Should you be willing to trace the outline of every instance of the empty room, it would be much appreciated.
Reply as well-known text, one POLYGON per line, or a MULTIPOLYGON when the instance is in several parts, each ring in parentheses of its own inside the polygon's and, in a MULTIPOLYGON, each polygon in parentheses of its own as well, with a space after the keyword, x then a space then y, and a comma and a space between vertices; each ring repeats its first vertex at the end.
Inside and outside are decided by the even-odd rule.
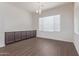
POLYGON ((78 56, 79 54, 79 16, 78 18, 79 12, 79 3, 71 2, 0 2, 0 56, 78 56))

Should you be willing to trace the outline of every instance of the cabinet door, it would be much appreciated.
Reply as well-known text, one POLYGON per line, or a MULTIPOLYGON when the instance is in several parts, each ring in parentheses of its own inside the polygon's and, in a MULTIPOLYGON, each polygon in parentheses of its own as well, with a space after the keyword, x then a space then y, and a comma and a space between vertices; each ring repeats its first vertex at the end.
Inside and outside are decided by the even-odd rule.
POLYGON ((32 38, 35 37, 36 37, 36 31, 34 29, 32 32, 31 30, 31 34, 30 32, 32 38))
POLYGON ((31 38, 35 37, 34 36, 34 31, 31 31, 30 34, 31 34, 31 38))
POLYGON ((15 32, 15 41, 17 41, 21 40, 21 32, 19 31, 17 32, 15 32))
POLYGON ((26 39, 27 37, 26 31, 22 31, 21 33, 22 37, 21 35, 22 39, 26 39))
POLYGON ((5 43, 8 44, 14 42, 14 32, 6 32, 5 35, 5 43))
POLYGON ((30 35, 30 31, 27 31, 27 38, 30 38, 31 34, 30 35))
POLYGON ((30 33, 31 37, 30 35, 31 39, 33 36, 33 31, 31 31, 30 33))

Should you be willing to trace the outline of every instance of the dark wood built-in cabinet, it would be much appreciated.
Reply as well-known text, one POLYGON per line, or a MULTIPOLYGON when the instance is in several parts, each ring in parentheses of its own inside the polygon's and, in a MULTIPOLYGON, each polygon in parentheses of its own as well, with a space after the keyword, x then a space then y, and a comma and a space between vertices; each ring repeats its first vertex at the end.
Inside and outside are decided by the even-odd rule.
POLYGON ((5 33, 5 42, 6 44, 11 43, 15 41, 14 36, 14 32, 9 32, 5 33))
POLYGON ((22 34, 21 33, 22 40, 27 38, 27 32, 29 31, 23 31, 21 32, 22 34))
POLYGON ((20 31, 18 32, 14 32, 14 35, 15 41, 21 40, 21 32, 20 31))
POLYGON ((31 38, 36 37, 36 30, 31 30, 33 31, 19 31, 9 32, 5 32, 5 44, 13 43, 14 42, 23 40, 31 38))

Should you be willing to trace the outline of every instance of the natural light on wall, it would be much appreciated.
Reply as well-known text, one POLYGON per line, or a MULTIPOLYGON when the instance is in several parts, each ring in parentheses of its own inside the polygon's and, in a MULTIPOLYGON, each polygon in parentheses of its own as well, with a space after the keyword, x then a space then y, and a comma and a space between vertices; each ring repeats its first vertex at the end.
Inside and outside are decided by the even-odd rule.
POLYGON ((60 15, 53 15, 55 16, 51 16, 43 17, 39 18, 39 31, 43 31, 54 32, 55 31, 60 32, 60 15))

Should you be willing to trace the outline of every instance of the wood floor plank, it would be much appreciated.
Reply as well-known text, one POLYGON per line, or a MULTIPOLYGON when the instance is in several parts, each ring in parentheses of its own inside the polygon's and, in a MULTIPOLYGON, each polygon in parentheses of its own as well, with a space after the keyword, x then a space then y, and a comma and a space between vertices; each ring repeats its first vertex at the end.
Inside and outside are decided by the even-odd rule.
POLYGON ((41 38, 32 38, 30 39, 21 41, 11 44, 10 44, 3 48, 0 48, 0 55, 3 56, 78 56, 78 54, 73 44, 74 43, 60 41, 47 39, 41 38))

